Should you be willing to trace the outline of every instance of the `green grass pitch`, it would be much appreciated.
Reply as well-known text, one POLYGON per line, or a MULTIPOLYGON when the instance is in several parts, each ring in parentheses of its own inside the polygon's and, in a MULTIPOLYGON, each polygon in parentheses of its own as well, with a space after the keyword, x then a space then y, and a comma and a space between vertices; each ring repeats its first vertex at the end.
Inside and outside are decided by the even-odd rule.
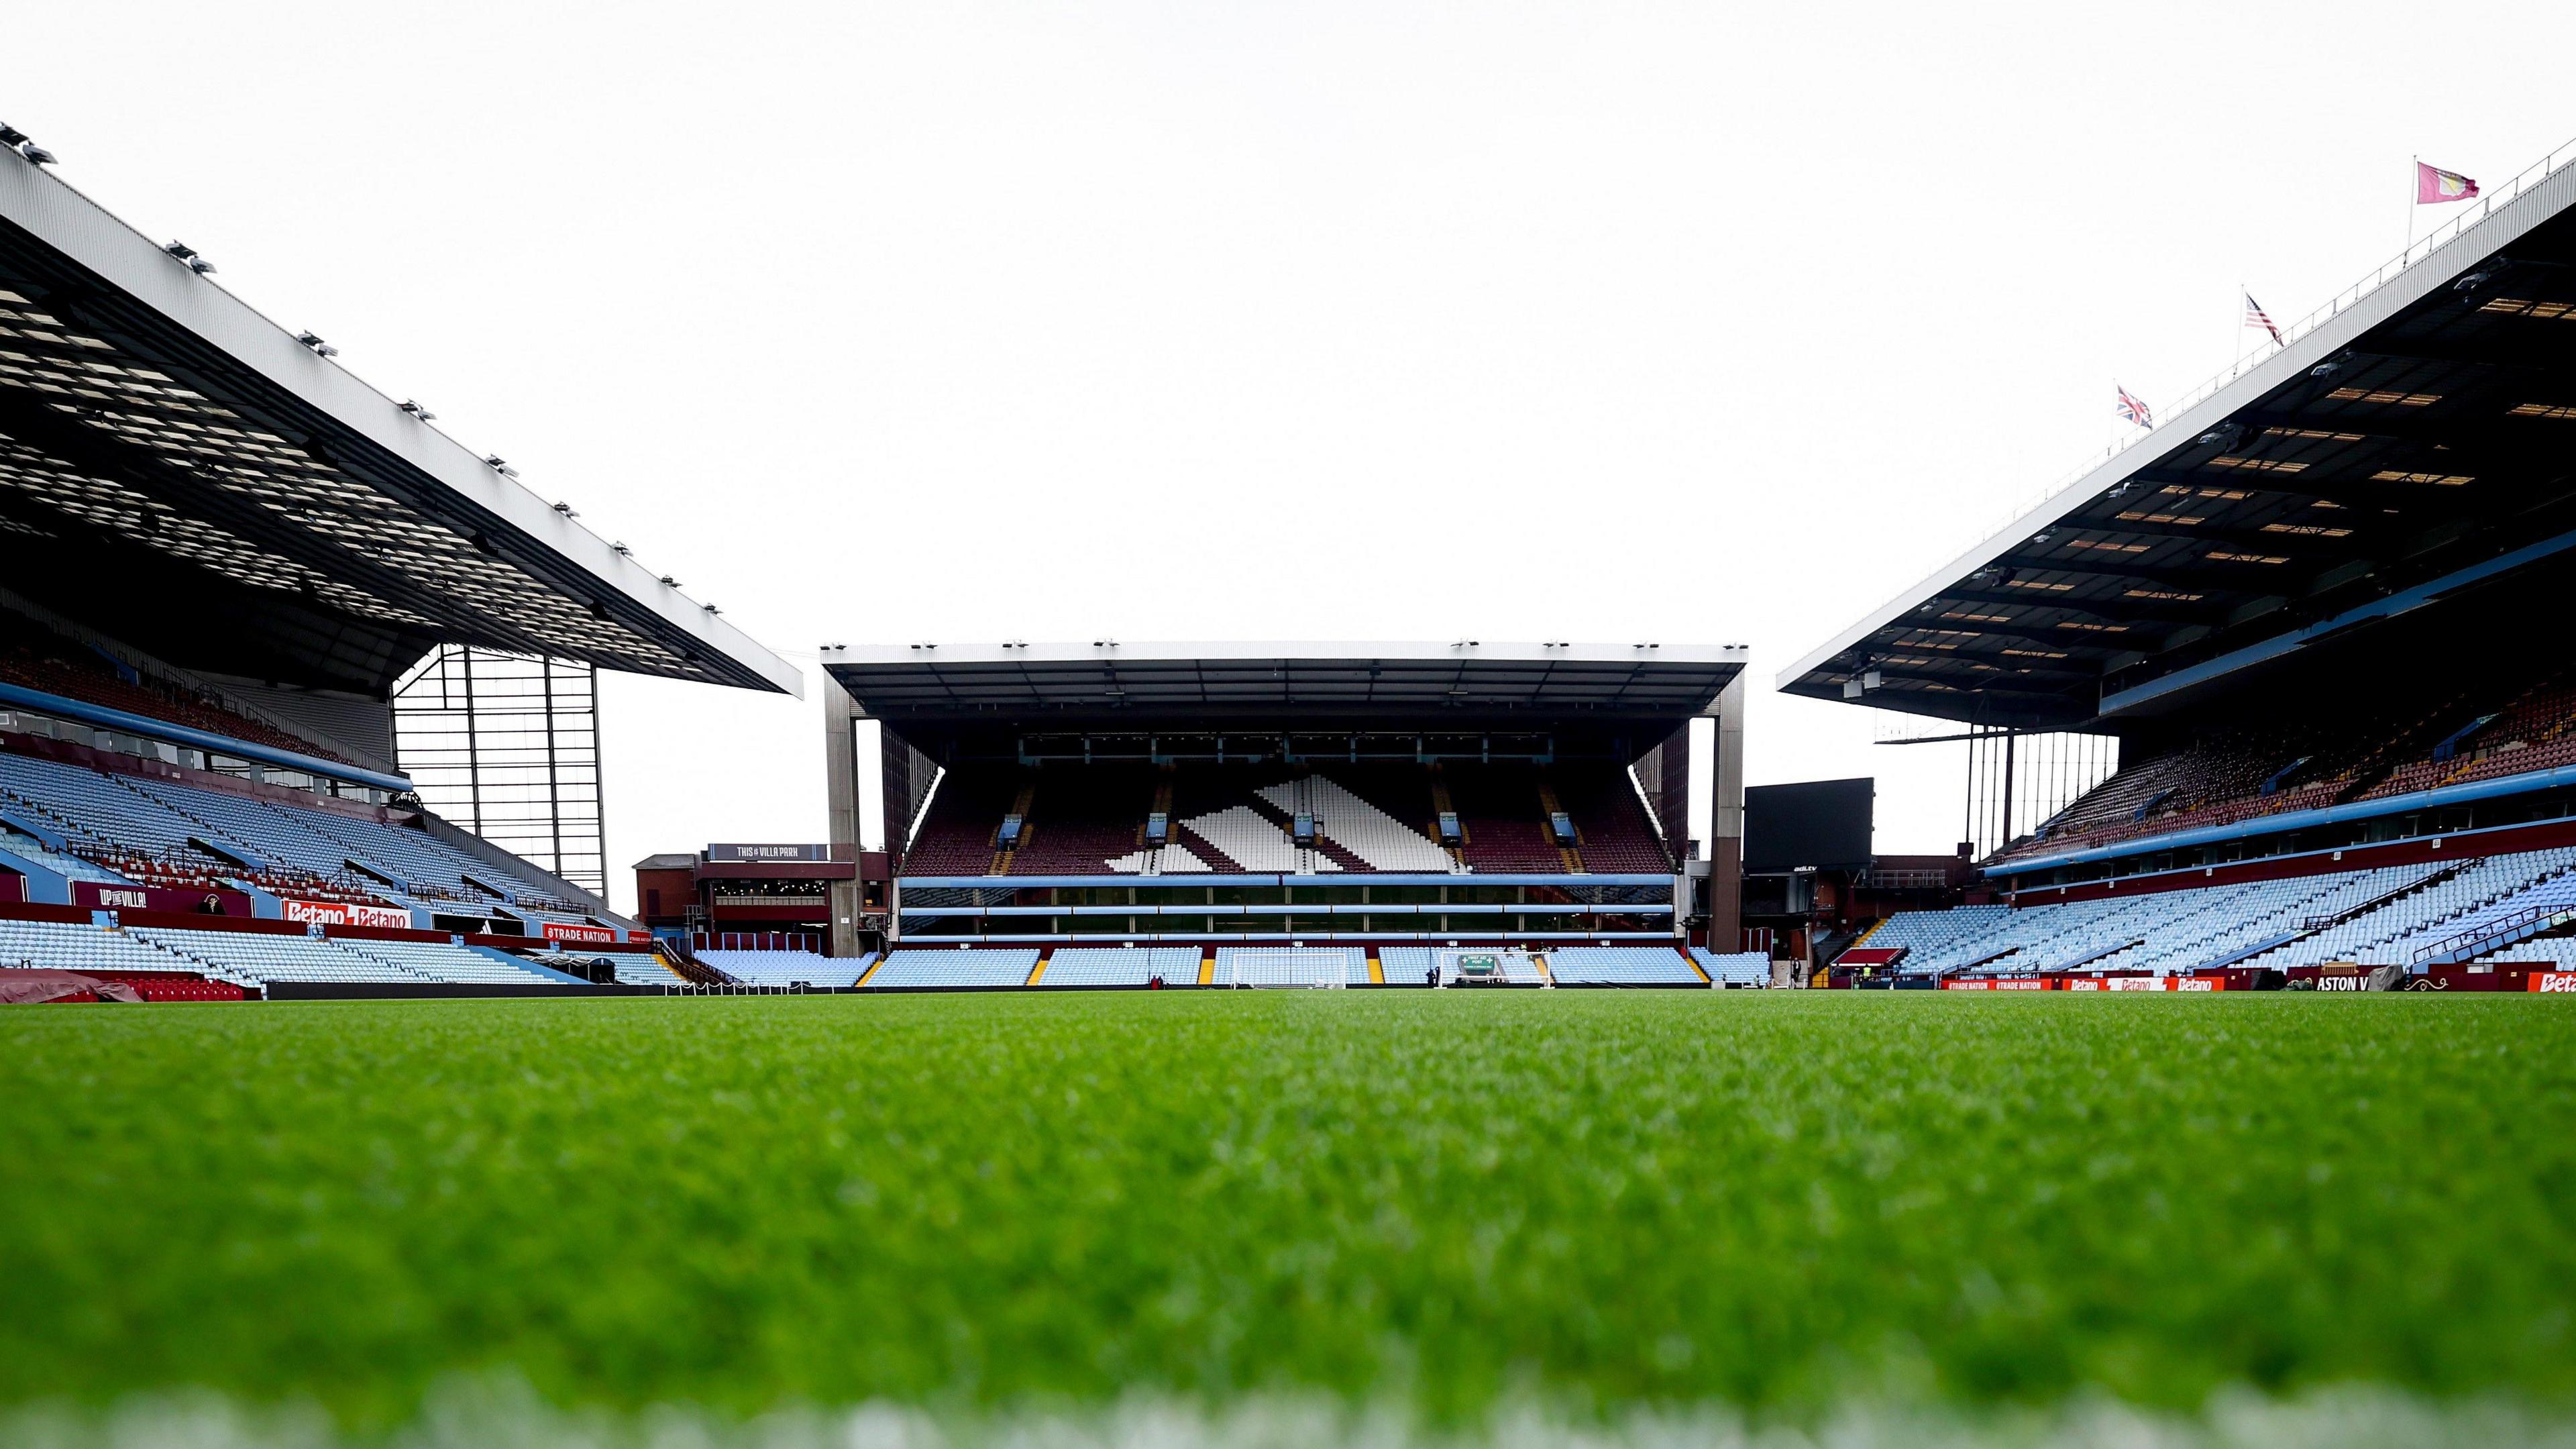
POLYGON ((2439 1398, 2494 1393, 2563 1404, 2576 1379, 2576 1011, 2532 998, 1971 999, 1831 993, 1414 993, 1350 991, 10 1009, 0 1029, 0 1404, 202 1385, 251 1402, 316 1400, 352 1427, 398 1424, 443 1377, 504 1368, 566 1406, 1098 1403, 1143 1390, 1213 1403, 1278 1390, 1401 1402, 1439 1422, 1525 1396, 1584 1407, 1707 1402, 1790 1416, 1892 1382, 1939 1404, 2047 1403, 2093 1389, 2142 1405, 2192 1406, 2231 1383, 2280 1392, 2360 1380, 2439 1398))

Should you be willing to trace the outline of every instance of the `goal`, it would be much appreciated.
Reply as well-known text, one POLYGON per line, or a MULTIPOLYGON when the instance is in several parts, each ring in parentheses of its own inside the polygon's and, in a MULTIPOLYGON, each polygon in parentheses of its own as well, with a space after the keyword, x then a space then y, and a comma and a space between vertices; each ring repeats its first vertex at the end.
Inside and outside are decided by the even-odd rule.
POLYGON ((1222 954, 1220 962, 1225 974, 1222 984, 1247 988, 1344 988, 1347 984, 1352 952, 1336 949, 1266 948, 1240 948, 1222 954))

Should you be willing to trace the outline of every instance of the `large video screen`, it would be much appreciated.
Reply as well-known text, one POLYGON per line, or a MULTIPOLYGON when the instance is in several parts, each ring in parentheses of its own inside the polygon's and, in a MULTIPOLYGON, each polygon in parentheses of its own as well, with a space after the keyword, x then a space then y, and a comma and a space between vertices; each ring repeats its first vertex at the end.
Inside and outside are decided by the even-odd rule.
POLYGON ((1874 777, 1748 787, 1745 792, 1744 869, 1754 872, 1785 871, 1805 867, 1825 869, 1866 867, 1873 855, 1874 777))

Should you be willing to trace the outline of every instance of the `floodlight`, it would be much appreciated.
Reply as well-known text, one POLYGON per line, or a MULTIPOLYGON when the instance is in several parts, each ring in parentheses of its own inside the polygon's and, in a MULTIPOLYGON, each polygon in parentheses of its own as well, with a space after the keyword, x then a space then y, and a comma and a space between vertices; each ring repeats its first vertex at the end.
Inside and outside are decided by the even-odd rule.
POLYGON ((320 356, 327 357, 337 356, 339 350, 309 330, 298 333, 296 340, 320 356))
POLYGON ((42 166, 54 164, 57 160, 56 155, 30 142, 24 142, 17 149, 31 163, 42 166))
POLYGON ((5 123, 0 123, 0 146, 15 147, 24 143, 29 139, 24 133, 5 123))
POLYGON ((509 465, 497 455, 486 455, 483 460, 486 466, 503 475, 514 479, 519 476, 516 469, 509 465))
POLYGON ((407 399, 398 405, 401 410, 424 422, 433 420, 436 415, 414 400, 407 399))
POLYGON ((579 514, 568 502, 558 501, 552 505, 552 509, 568 519, 578 518, 579 514))

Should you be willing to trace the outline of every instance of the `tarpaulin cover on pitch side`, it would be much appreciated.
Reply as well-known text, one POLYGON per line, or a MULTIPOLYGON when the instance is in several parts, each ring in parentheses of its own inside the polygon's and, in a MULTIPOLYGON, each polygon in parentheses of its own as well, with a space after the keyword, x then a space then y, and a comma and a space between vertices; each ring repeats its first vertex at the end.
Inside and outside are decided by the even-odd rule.
POLYGON ((103 999, 139 1003, 143 999, 132 986, 60 970, 0 968, 0 1004, 40 1003, 88 992, 103 999))

